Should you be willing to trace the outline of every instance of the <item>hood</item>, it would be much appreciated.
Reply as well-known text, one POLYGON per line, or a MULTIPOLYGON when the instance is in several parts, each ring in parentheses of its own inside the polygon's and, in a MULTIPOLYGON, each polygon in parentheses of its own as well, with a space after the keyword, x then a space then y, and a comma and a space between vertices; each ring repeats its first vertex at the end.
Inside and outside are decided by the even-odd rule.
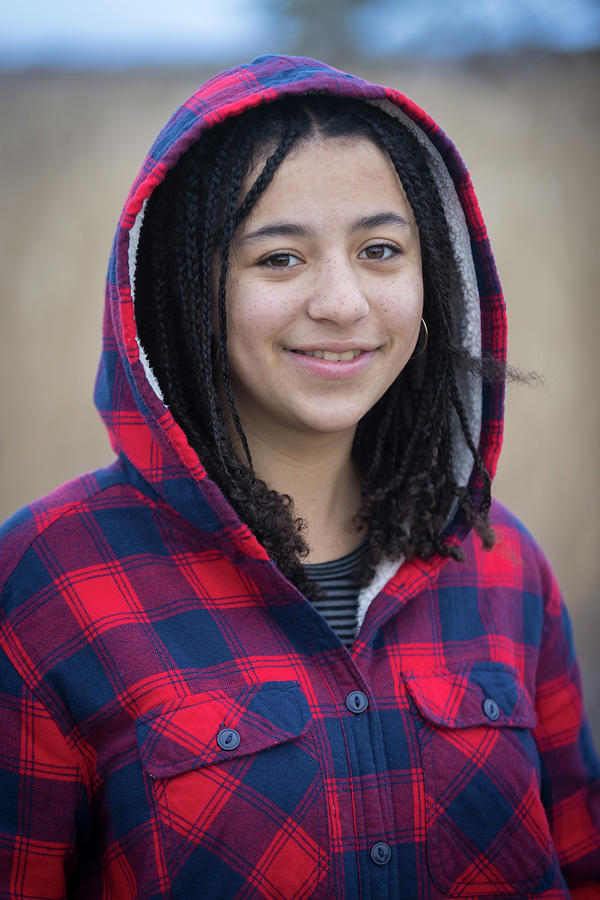
MULTIPOLYGON (((484 224, 466 167, 452 143, 430 116, 399 91, 375 85, 311 59, 282 56, 262 56, 249 65, 228 70, 207 82, 176 111, 155 141, 133 185, 119 221, 108 269, 102 356, 96 385, 95 402, 108 430, 113 447, 172 508, 198 528, 222 535, 232 546, 232 550, 263 559, 267 555, 207 475, 197 455, 167 409, 138 342, 134 312, 134 266, 145 201, 181 156, 206 130, 230 116, 285 95, 311 92, 359 98, 378 104, 407 123, 430 154, 463 284, 459 340, 472 354, 490 356, 506 361, 506 320, 502 294, 484 224)), ((478 439, 480 456, 493 477, 501 444, 504 389, 502 383, 488 384, 473 376, 463 376, 461 387, 474 438, 478 439)), ((456 480, 467 486, 477 502, 483 486, 457 428, 456 480)), ((456 524, 456 539, 464 537, 467 526, 456 524)))

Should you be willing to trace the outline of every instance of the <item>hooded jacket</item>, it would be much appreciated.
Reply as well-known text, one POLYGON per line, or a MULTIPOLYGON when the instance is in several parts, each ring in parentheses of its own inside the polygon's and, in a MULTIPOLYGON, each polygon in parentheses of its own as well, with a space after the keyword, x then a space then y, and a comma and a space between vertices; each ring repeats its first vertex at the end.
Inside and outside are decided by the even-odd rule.
MULTIPOLYGON (((464 548, 466 562, 434 558, 384 564, 360 599, 360 628, 350 653, 311 604, 285 579, 209 477, 167 408, 137 340, 133 296, 135 256, 145 200, 185 150, 216 122, 284 94, 321 92, 375 101, 408 123, 430 153, 463 282, 462 341, 468 350, 505 359, 506 329, 502 296, 483 222, 467 171, 452 144, 431 118, 396 90, 373 85, 309 59, 264 57, 213 78, 183 104, 159 135, 133 185, 118 226, 108 273, 103 352, 95 399, 118 459, 107 468, 76 480, 17 514, 2 531, 0 879, 1 898, 144 898, 291 898, 600 897, 600 771, 586 727, 568 617, 548 563, 521 524, 497 503, 491 512, 498 543, 486 552, 458 516, 447 533, 464 548)), ((481 457, 493 475, 502 439, 503 386, 468 378, 462 390, 481 457)), ((467 453, 461 452, 456 473, 477 500, 483 487, 467 453)))

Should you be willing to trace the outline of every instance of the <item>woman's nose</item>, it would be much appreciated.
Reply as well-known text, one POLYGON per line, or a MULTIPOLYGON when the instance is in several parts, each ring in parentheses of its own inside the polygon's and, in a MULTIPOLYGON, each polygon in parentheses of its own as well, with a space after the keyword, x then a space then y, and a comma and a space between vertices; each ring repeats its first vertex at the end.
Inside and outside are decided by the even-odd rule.
POLYGON ((366 316, 369 310, 369 304, 365 293, 351 265, 337 262, 323 264, 315 279, 310 299, 308 305, 308 315, 314 319, 323 319, 345 324, 349 324, 366 316))

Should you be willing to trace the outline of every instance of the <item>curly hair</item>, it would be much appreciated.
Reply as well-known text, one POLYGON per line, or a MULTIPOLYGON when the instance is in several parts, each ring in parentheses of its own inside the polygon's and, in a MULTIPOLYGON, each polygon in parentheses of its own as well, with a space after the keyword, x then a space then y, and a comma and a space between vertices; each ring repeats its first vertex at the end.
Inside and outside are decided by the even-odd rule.
POLYGON ((492 485, 470 429, 456 377, 461 368, 485 374, 485 364, 455 347, 454 299, 462 289, 440 197, 427 154, 409 128, 374 105, 359 100, 318 95, 285 98, 254 108, 213 127, 180 158, 148 200, 139 241, 135 277, 137 322, 140 338, 169 408, 208 471, 241 518, 251 528, 285 576, 310 595, 314 590, 304 575, 301 562, 308 551, 291 497, 276 493, 253 473, 251 454, 231 390, 227 343, 226 289, 231 245, 238 227, 246 219, 289 151, 313 137, 369 138, 389 157, 413 210, 420 237, 424 291, 424 317, 428 323, 429 341, 423 357, 407 365, 392 385, 358 424, 352 452, 362 478, 362 501, 354 523, 367 531, 367 551, 363 556, 358 581, 367 584, 381 558, 428 558, 435 553, 461 559, 461 549, 443 535, 452 515, 461 513, 489 548, 495 540, 488 518, 492 485), (465 443, 485 486, 478 509, 454 475, 455 440, 452 420, 457 420, 465 443), (242 193, 247 174, 267 156, 260 173, 244 197, 242 193), (229 416, 244 454, 236 455, 227 425, 229 416), (219 327, 212 328, 215 308, 219 327))

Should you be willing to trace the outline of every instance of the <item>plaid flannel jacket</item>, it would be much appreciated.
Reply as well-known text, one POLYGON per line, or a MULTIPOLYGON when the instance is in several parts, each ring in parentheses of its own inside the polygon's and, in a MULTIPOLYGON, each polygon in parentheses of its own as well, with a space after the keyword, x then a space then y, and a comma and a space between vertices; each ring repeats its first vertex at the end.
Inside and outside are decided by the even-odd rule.
MULTIPOLYGON (((306 599, 284 578, 217 489, 149 382, 138 350, 129 275, 130 233, 145 198, 201 130, 253 103, 266 102, 281 93, 314 90, 393 100, 425 130, 451 173, 469 226, 481 301, 482 351, 504 358, 505 328, 502 298, 485 232, 467 173, 454 148, 432 120, 399 93, 363 82, 309 60, 269 56, 211 80, 178 111, 157 140, 131 192, 118 229, 109 272, 104 349, 95 397, 119 457, 111 467, 77 480, 13 517, 2 532, 0 651, 0 897, 16 900, 167 898, 422 898, 463 897, 600 898, 600 771, 586 727, 569 621, 552 573, 533 540, 511 514, 496 504, 491 515, 498 539, 493 551, 484 552, 461 520, 449 532, 464 547, 466 563, 438 558, 404 563, 373 598, 350 654, 306 599)), ((502 386, 485 385, 479 450, 491 472, 501 444, 502 386)), ((482 486, 474 473, 469 486, 475 496, 482 486)))

